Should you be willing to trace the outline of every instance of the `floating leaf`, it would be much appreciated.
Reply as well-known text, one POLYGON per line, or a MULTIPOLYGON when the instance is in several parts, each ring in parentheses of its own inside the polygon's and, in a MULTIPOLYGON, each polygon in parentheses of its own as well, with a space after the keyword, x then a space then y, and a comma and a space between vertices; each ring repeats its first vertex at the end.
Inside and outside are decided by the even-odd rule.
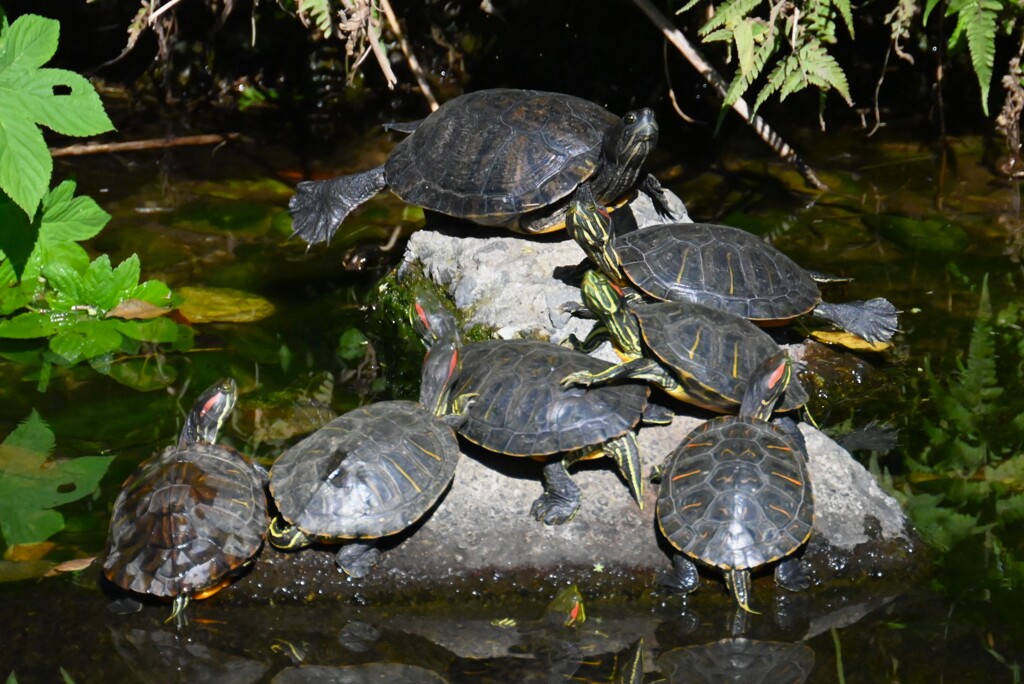
POLYGON ((5 560, 14 561, 29 561, 40 560, 56 547, 56 544, 52 542, 36 542, 25 544, 15 544, 8 546, 3 555, 5 560))
POLYGON ((48 458, 54 444, 54 434, 34 410, 0 445, 0 530, 7 545, 24 544, 44 541, 63 528, 64 522, 63 516, 52 508, 90 495, 97 487, 113 456, 84 456, 69 460, 54 462, 48 458))
POLYGON ((181 287, 176 292, 184 299, 179 308, 180 314, 189 321, 196 323, 219 322, 252 322, 264 319, 274 313, 274 306, 270 301, 257 295, 238 290, 226 288, 200 287, 181 287))
POLYGON ((158 362, 154 359, 131 359, 113 364, 107 374, 121 384, 142 391, 150 391, 171 386, 177 379, 178 373, 175 367, 158 362))
POLYGON ((105 318, 115 317, 130 320, 145 320, 159 317, 167 315, 170 311, 170 307, 162 307, 140 299, 131 298, 122 300, 114 307, 105 313, 105 318))
POLYGON ((843 331, 836 331, 816 330, 811 332, 811 337, 824 343, 837 346, 841 346, 854 351, 861 351, 880 352, 890 349, 895 345, 890 341, 885 341, 869 342, 851 333, 843 331))
POLYGON ((79 572, 89 568, 98 558, 94 556, 89 557, 74 559, 63 562, 51 568, 46 574, 46 576, 54 576, 62 573, 79 572))

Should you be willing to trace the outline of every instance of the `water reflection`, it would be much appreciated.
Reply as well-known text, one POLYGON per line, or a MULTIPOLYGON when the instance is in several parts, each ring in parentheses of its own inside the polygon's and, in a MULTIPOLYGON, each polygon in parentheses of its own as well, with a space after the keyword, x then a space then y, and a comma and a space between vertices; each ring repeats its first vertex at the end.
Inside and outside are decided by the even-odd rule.
POLYGON ((662 654, 657 660, 657 665, 670 684, 686 682, 696 684, 704 682, 715 684, 733 683, 784 684, 804 684, 810 675, 815 663, 814 651, 804 644, 752 640, 740 637, 723 639, 712 643, 673 649, 662 654))
POLYGON ((135 626, 125 626, 110 628, 114 646, 126 664, 142 682, 196 684, 214 683, 223 684, 247 684, 258 681, 269 668, 268 664, 208 645, 208 639, 219 646, 223 646, 213 635, 195 630, 180 632, 172 628, 135 626))

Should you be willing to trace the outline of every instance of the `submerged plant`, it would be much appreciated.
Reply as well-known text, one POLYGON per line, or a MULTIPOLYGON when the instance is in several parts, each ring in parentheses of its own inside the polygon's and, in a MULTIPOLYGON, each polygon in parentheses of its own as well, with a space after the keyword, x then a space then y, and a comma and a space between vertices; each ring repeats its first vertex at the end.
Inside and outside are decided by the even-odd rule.
POLYGON ((925 358, 923 372, 931 413, 920 417, 925 443, 913 446, 904 459, 904 473, 897 478, 886 473, 883 479, 901 502, 917 528, 933 545, 947 551, 971 539, 982 544, 993 574, 1016 581, 1024 580, 1024 561, 1008 539, 1020 539, 1019 529, 1013 528, 1024 516, 1024 417, 1015 403, 1007 400, 1007 388, 1018 388, 1024 380, 1024 331, 1016 324, 1024 310, 1024 302, 1011 303, 998 313, 993 313, 986 277, 983 283, 967 352, 958 359, 955 373, 946 378, 940 377, 925 358), (1015 355, 1018 361, 997 366, 997 357, 1015 355))

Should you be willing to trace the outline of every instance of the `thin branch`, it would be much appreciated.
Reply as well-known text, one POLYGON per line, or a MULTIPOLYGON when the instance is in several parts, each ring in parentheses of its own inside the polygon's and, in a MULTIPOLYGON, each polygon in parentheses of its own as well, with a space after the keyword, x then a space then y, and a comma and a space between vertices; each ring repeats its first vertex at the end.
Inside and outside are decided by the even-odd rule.
POLYGON ((402 31, 398 20, 388 0, 379 0, 391 30, 397 38, 401 49, 422 93, 427 101, 431 111, 436 111, 439 105, 431 90, 423 70, 402 31))
MULTIPOLYGON (((708 63, 700 53, 670 21, 648 0, 631 0, 635 5, 641 9, 663 34, 717 92, 724 99, 728 89, 728 85, 724 78, 708 63)), ((821 191, 828 188, 805 161, 758 115, 752 115, 750 108, 744 99, 738 98, 731 108, 739 115, 754 129, 755 133, 785 161, 791 164, 809 184, 821 191)))
POLYGON ((386 51, 382 48, 380 34, 377 28, 377 21, 371 13, 366 26, 368 41, 371 49, 384 75, 388 89, 393 89, 398 80, 390 66, 386 51))
POLYGON ((97 143, 93 142, 50 149, 51 157, 74 156, 148 150, 183 146, 198 145, 219 144, 239 139, 241 135, 237 133, 230 133, 225 135, 213 134, 168 138, 151 139, 111 143, 97 143))

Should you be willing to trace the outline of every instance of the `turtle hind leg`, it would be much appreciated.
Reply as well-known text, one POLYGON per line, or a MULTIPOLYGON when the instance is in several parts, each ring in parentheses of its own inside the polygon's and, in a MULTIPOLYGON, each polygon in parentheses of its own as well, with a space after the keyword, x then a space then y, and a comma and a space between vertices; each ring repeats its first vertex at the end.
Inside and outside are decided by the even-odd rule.
POLYGON ((811 575, 810 570, 807 565, 800 559, 796 558, 792 558, 780 562, 776 567, 774 573, 775 580, 778 585, 790 591, 802 591, 808 589, 811 584, 811 575))
POLYGON ((892 303, 882 297, 869 300, 835 304, 822 301, 813 311, 814 315, 829 321, 870 343, 888 342, 898 330, 898 311, 892 303))
POLYGON ((301 237, 310 245, 329 241, 348 214, 387 186, 384 170, 383 166, 354 174, 321 181, 308 181, 299 184, 289 203, 289 210, 293 219, 294 235, 301 237))
POLYGON ((342 545, 336 555, 335 561, 339 568, 348 575, 357 579, 365 577, 378 562, 380 558, 380 551, 371 543, 353 541, 342 545))
POLYGON ((689 594, 697 590, 700 582, 697 567, 693 562, 681 554, 677 554, 672 557, 673 566, 672 570, 661 575, 658 580, 659 584, 672 591, 689 594))
POLYGON ((535 500, 531 508, 531 513, 537 520, 549 525, 559 525, 568 522, 576 513, 579 507, 581 498, 579 486, 571 479, 566 467, 575 460, 568 456, 560 461, 553 461, 545 466, 543 471, 544 483, 544 492, 539 498, 535 500))

